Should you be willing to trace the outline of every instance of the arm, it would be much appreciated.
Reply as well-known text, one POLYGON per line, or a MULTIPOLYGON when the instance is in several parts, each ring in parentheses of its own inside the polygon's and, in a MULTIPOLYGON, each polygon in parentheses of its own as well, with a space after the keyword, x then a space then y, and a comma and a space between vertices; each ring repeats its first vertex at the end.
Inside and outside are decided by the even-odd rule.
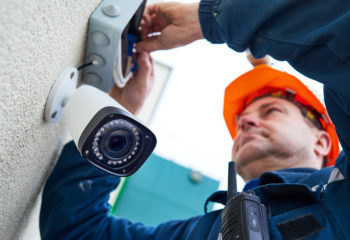
POLYGON ((114 176, 106 174, 83 160, 73 142, 65 146, 55 167, 45 185, 42 198, 42 203, 40 215, 40 231, 42 239, 80 239, 96 236, 96 239, 101 239, 104 231, 108 225, 108 217, 109 207, 107 203, 109 197, 109 193, 116 187, 120 179, 114 176))
POLYGON ((330 73, 337 78, 347 77, 349 72, 348 67, 350 63, 350 50, 348 42, 350 34, 350 2, 345 0, 265 0, 261 1, 249 0, 202 0, 200 4, 162 3, 148 6, 141 23, 144 40, 137 45, 136 49, 148 52, 161 49, 168 49, 184 45, 204 37, 212 43, 226 43, 230 48, 240 52, 249 48, 255 58, 261 58, 267 54, 279 60, 286 60, 299 71, 309 77, 325 83, 330 80, 330 73))
POLYGON ((143 105, 153 86, 154 82, 154 70, 153 66, 154 64, 153 59, 150 54, 141 51, 138 55, 138 70, 137 70, 124 88, 119 88, 115 85, 108 94, 132 113, 136 115, 140 110, 143 105))
MULTIPOLYGON (((200 24, 202 33, 207 40, 213 43, 225 43, 235 51, 243 51, 249 48, 255 58, 261 58, 267 54, 279 60, 286 60, 297 70, 306 76, 321 82, 325 85, 325 95, 327 108, 336 127, 345 152, 350 156, 350 129, 347 125, 350 121, 350 46, 349 42, 350 36, 350 2, 345 0, 264 0, 260 1, 252 0, 202 0, 199 6, 180 4, 167 8, 168 3, 158 4, 158 8, 152 5, 151 9, 159 9, 156 11, 146 12, 146 19, 143 23, 143 31, 145 36, 155 32, 160 32, 160 36, 147 38, 139 44, 138 48, 148 51, 170 48, 183 45, 190 39, 188 34, 176 39, 178 43, 165 46, 156 42, 176 35, 176 31, 170 27, 176 23, 177 28, 186 28, 189 13, 173 15, 172 12, 180 12, 183 7, 193 15, 199 15, 199 21, 193 21, 192 25, 200 24), (166 24, 153 28, 154 23, 161 20, 158 16, 167 17, 166 24)), ((200 39, 197 27, 191 27, 198 37, 194 40, 200 39)))
POLYGON ((199 9, 200 22, 204 36, 213 43, 225 43, 236 51, 243 51, 249 48, 256 59, 267 54, 279 60, 286 60, 299 71, 309 77, 331 86, 334 81, 330 78, 344 79, 349 76, 350 52, 348 41, 350 34, 350 2, 343 0, 311 0, 305 1, 301 0, 247 1, 238 0, 230 1, 222 1, 202 0, 199 9))
POLYGON ((163 239, 183 239, 191 233, 193 226, 200 222, 200 218, 196 217, 185 221, 171 221, 155 227, 147 227, 140 223, 132 223, 125 219, 109 216, 110 205, 108 204, 109 194, 118 184, 120 180, 118 177, 110 175, 91 165, 81 157, 74 143, 70 142, 65 146, 57 163, 46 184, 43 192, 40 216, 40 232, 43 240, 48 239, 75 239, 142 239, 146 240, 163 239))

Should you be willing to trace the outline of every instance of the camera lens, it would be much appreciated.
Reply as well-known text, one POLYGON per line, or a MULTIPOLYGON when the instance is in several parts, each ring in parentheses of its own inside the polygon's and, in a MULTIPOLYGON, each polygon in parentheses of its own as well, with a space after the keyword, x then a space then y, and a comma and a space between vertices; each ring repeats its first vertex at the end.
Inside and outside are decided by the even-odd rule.
POLYGON ((125 136, 121 135, 117 134, 119 135, 114 135, 109 138, 107 142, 107 147, 109 150, 117 152, 124 148, 126 144, 126 140, 125 136))
POLYGON ((108 114, 103 118, 95 118, 98 119, 87 126, 79 140, 79 150, 85 159, 97 167, 107 172, 117 176, 128 176, 134 173, 147 159, 153 150, 156 144, 156 139, 153 133, 147 128, 126 113, 125 115, 121 114, 123 112, 107 112, 108 114), (83 134, 86 130, 88 134, 83 134))
POLYGON ((108 133, 103 137, 101 142, 100 145, 101 154, 106 155, 108 158, 113 159, 119 159, 124 157, 132 150, 134 143, 134 139, 132 134, 133 133, 126 129, 116 129, 118 130, 113 130, 108 133))

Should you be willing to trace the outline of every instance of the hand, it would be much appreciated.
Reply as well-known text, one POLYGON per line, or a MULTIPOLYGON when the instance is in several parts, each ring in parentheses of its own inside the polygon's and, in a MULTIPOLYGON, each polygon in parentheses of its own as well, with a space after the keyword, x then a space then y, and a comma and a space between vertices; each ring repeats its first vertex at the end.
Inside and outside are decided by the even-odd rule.
POLYGON ((249 50, 246 50, 247 58, 250 63, 255 67, 259 65, 269 65, 270 63, 270 58, 267 54, 265 57, 257 59, 255 58, 254 57, 249 50))
POLYGON ((141 52, 138 56, 138 69, 133 75, 124 88, 120 88, 115 85, 110 91, 109 95, 117 101, 129 111, 133 114, 137 114, 140 110, 143 105, 146 98, 149 94, 153 86, 154 82, 154 71, 153 67, 154 63, 152 58, 149 53, 141 52))
POLYGON ((172 2, 168 3, 161 3, 148 6, 145 11, 141 24, 141 33, 144 40, 136 45, 136 50, 149 52, 157 50, 174 48, 188 44, 196 40, 204 38, 200 25, 198 12, 199 4, 200 3, 186 4, 172 2))

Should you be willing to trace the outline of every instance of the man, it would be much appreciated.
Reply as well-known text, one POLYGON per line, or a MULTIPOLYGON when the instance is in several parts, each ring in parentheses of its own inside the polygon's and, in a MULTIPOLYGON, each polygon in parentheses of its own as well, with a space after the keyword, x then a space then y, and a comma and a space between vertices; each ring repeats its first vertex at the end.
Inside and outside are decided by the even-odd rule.
MULTIPOLYGON (((143 34, 151 37, 138 45, 138 49, 146 51, 183 45, 204 36, 212 42, 225 42, 237 51, 249 48, 257 58, 269 54, 276 58, 287 60, 303 74, 325 83, 325 101, 344 149, 337 159, 335 167, 321 168, 334 162, 337 155, 337 146, 334 130, 322 105, 291 76, 264 66, 258 67, 237 79, 227 89, 225 96, 225 119, 231 134, 236 140, 233 150, 233 160, 237 162, 240 175, 250 182, 244 188, 254 192, 270 210, 269 225, 271 239, 350 239, 349 215, 350 211, 346 199, 350 198, 349 167, 349 151, 350 131, 347 124, 350 120, 348 85, 350 74, 349 61, 350 49, 346 47, 349 26, 348 15, 350 3, 339 1, 324 1, 320 4, 316 1, 303 1, 299 0, 273 1, 267 8, 264 1, 218 1, 202 0, 199 9, 200 28, 197 13, 199 4, 187 5, 172 3, 148 8, 143 23, 143 34), (174 38, 171 46, 164 47, 159 41, 166 36, 174 38), (286 86, 281 85, 286 79, 293 83, 286 86), (155 36, 154 32, 161 32, 160 36, 155 36)), ((40 223, 42 239, 219 239, 221 230, 221 211, 216 211, 184 221, 171 221, 154 228, 115 217, 109 217, 107 202, 109 193, 118 183, 118 178, 104 173, 85 162, 71 142, 64 149, 59 160, 44 189, 40 223)), ((220 194, 211 198, 226 202, 220 194)))
POLYGON ((236 162, 238 172, 246 182, 259 177, 263 172, 300 167, 317 169, 333 165, 336 157, 339 153, 337 139, 334 127, 328 117, 326 110, 318 100, 301 82, 291 75, 275 70, 265 65, 260 65, 232 82, 226 89, 225 98, 224 114, 226 122, 232 136, 235 140, 232 153, 232 160, 236 162))

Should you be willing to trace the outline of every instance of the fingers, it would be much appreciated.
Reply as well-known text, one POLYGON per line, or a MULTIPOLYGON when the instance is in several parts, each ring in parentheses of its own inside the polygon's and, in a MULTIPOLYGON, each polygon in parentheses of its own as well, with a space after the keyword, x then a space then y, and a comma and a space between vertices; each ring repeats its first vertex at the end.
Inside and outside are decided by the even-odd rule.
POLYGON ((148 36, 144 37, 144 40, 136 44, 135 48, 137 52, 150 52, 158 50, 162 50, 174 48, 183 45, 189 41, 181 38, 186 38, 188 34, 183 32, 185 30, 180 27, 174 25, 170 25, 166 27, 165 27, 159 35, 155 36, 148 36))
POLYGON ((138 82, 136 83, 141 85, 142 87, 147 84, 148 81, 152 81, 153 75, 153 60, 149 53, 144 52, 140 52, 138 58, 138 69, 135 73, 134 78, 133 76, 133 81, 138 82))
POLYGON ((162 3, 149 6, 146 10, 141 25, 141 34, 144 40, 136 45, 136 50, 139 51, 151 52, 157 50, 174 48, 188 44, 203 37, 199 21, 198 13, 199 3, 190 4, 168 3, 162 3))
POLYGON ((171 23, 171 19, 168 15, 168 14, 164 13, 158 5, 154 6, 154 10, 150 10, 146 11, 145 12, 142 19, 140 24, 141 28, 141 37, 146 38, 151 35, 154 35, 154 33, 158 33, 160 32, 171 23))
POLYGON ((148 53, 153 51, 162 49, 166 49, 166 47, 161 44, 161 41, 159 41, 160 36, 153 36, 155 37, 150 37, 141 42, 137 44, 136 44, 135 48, 137 52, 146 52, 148 53))
POLYGON ((163 31, 163 29, 172 24, 172 22, 174 19, 174 11, 176 11, 173 6, 174 6, 174 3, 158 3, 160 4, 156 4, 148 6, 147 6, 142 18, 140 26, 141 26, 141 36, 145 39, 146 39, 151 36, 158 35, 159 35, 159 33, 163 31))
POLYGON ((170 49, 188 44, 200 38, 194 35, 190 28, 180 26, 170 25, 163 29, 160 35, 156 36, 147 37, 142 41, 136 44, 135 49, 139 52, 153 52, 151 51, 170 49))

